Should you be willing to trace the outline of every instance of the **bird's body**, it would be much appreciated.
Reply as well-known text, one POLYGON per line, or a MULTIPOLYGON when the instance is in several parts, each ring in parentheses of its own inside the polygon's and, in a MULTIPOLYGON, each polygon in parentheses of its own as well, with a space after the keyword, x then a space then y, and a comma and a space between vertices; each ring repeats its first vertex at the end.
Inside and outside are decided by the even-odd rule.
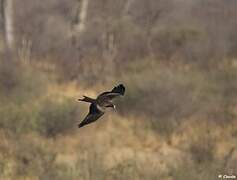
POLYGON ((94 122, 100 118, 105 112, 106 108, 110 107, 115 108, 115 106, 112 102, 112 101, 115 97, 122 96, 123 96, 125 92, 125 88, 124 85, 120 84, 112 89, 111 91, 100 93, 102 94, 98 95, 96 99, 94 99, 86 96, 85 95, 83 99, 79 99, 79 101, 83 101, 86 102, 91 103, 90 107, 89 108, 89 112, 87 116, 85 118, 78 126, 79 128, 84 126, 90 123, 94 122))

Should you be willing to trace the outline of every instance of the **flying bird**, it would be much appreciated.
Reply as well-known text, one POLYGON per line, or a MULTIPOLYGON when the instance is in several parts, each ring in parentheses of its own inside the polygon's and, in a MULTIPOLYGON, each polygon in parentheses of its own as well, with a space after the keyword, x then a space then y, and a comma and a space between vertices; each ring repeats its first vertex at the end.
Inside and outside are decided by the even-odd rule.
POLYGON ((85 96, 82 96, 85 98, 81 99, 77 99, 80 101, 91 103, 89 108, 89 112, 82 122, 80 123, 79 123, 78 127, 80 128, 97 120, 105 113, 106 108, 110 108, 108 107, 115 109, 115 106, 112 101, 115 98, 120 96, 124 96, 125 92, 125 88, 123 84, 119 84, 119 85, 115 87, 110 91, 99 94, 96 99, 85 96))

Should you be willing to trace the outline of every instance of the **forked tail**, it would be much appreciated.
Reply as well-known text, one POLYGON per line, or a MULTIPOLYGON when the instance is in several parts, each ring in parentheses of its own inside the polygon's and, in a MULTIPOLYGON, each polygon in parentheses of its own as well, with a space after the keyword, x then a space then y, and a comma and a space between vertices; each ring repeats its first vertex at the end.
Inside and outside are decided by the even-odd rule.
POLYGON ((81 99, 79 99, 77 100, 82 101, 90 103, 94 103, 95 101, 95 99, 85 96, 82 96, 85 98, 81 99))

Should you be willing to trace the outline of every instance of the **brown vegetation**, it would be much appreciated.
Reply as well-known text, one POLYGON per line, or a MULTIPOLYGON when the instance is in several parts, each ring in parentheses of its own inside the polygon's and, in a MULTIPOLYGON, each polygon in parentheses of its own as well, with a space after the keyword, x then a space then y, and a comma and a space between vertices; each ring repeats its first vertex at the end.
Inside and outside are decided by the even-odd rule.
MULTIPOLYGON (((4 25, 0 29, 0 179, 28 179, 59 180, 71 179, 100 180, 148 179, 187 180, 191 179, 204 180, 216 179, 219 174, 237 174, 237 102, 237 50, 236 37, 237 23, 236 1, 208 0, 193 1, 177 0, 150 0, 146 1, 136 0, 106 1, 107 0, 88 1, 88 6, 82 6, 83 0, 50 0, 46 2, 25 0, 13 0, 14 10, 14 47, 10 48, 6 41, 4 25), (123 83, 127 88, 125 97, 117 101, 117 112, 111 111, 95 124, 78 130, 77 123, 87 114, 88 106, 75 100, 83 95, 94 96, 100 92, 111 88, 118 83, 123 83), (83 29, 79 30, 82 8, 86 15, 83 21, 83 29)), ((0 16, 0 24, 4 24, 4 18, 0 16)))

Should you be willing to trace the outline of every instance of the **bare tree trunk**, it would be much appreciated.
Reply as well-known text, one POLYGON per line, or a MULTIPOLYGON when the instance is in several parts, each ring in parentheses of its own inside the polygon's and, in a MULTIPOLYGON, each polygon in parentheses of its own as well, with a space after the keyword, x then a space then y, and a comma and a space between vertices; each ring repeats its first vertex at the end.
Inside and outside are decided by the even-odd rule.
POLYGON ((4 0, 0 0, 0 21, 1 25, 0 23, 1 32, 3 30, 3 26, 4 14, 4 0))
POLYGON ((3 20, 4 28, 3 26, 4 31, 4 35, 6 46, 7 48, 11 50, 14 49, 14 34, 13 15, 14 11, 13 6, 13 0, 2 0, 3 20))
MULTIPOLYGON (((4 14, 3 11, 4 13, 3 8, 4 10, 3 6, 4 6, 3 0, 0 0, 0 39, 4 39, 4 14)), ((4 43, 2 40, 0 43, 0 50, 1 52, 4 48, 4 43)))
POLYGON ((88 10, 89 0, 80 0, 82 1, 78 1, 78 8, 75 19, 73 26, 73 35, 77 35, 82 33, 86 28, 86 21, 88 10))
POLYGON ((127 1, 124 8, 123 14, 126 16, 128 15, 131 5, 133 4, 135 0, 127 0, 127 1))
POLYGON ((80 19, 79 26, 78 24, 78 29, 79 33, 83 32, 85 30, 86 26, 86 21, 88 9, 89 0, 82 0, 81 11, 79 15, 80 19))
POLYGON ((78 4, 76 8, 77 8, 75 15, 75 17, 72 22, 71 30, 70 35, 69 35, 73 45, 75 45, 77 43, 79 35, 84 32, 86 28, 86 23, 88 11, 89 0, 78 0, 78 4))
POLYGON ((116 73, 115 66, 115 60, 118 53, 118 51, 115 40, 115 35, 114 33, 109 31, 105 31, 102 36, 103 45, 102 46, 102 55, 104 62, 105 65, 106 63, 106 66, 103 66, 103 71, 106 75, 107 73, 107 79, 106 77, 105 81, 110 81, 111 79, 109 78, 114 77, 115 71, 116 73))

